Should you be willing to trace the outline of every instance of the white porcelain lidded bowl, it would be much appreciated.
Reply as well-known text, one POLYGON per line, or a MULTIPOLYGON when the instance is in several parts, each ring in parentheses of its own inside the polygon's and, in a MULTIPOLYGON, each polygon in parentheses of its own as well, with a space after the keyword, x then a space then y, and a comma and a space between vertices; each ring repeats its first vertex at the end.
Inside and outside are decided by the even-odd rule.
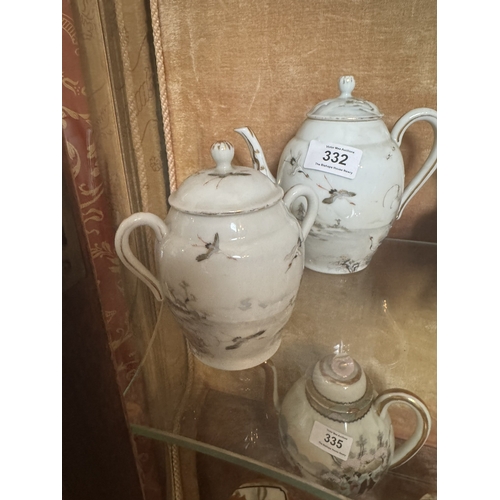
POLYGON ((206 365, 225 370, 241 370, 255 366, 270 358, 280 346, 282 328, 290 318, 304 269, 303 244, 317 213, 318 202, 316 194, 305 185, 289 189, 286 194, 266 173, 249 167, 231 166, 234 150, 230 143, 222 141, 214 144, 211 151, 216 167, 192 174, 169 198, 170 208, 165 221, 150 213, 136 213, 120 223, 115 239, 116 250, 124 265, 148 285, 158 300, 165 300, 182 328, 194 355, 206 365), (150 226, 155 232, 158 279, 130 251, 129 235, 137 226, 150 226), (290 204, 299 196, 306 196, 310 207, 301 225, 289 210, 290 204))
POLYGON ((280 441, 285 454, 289 461, 298 468, 306 478, 349 497, 361 494, 373 487, 388 470, 403 464, 416 454, 424 444, 430 432, 431 418, 426 406, 416 395, 401 389, 386 390, 377 396, 370 381, 359 364, 346 353, 327 355, 310 368, 307 373, 294 384, 286 395, 281 406, 279 421, 280 441), (410 407, 416 414, 416 427, 411 437, 395 449, 394 435, 388 408, 392 403, 401 403, 410 407))
MULTIPOLYGON (((382 119, 383 115, 373 103, 351 96, 356 83, 352 76, 344 76, 339 79, 340 96, 326 100, 318 104, 311 110, 293 138, 285 146, 279 161, 277 181, 285 190, 298 183, 311 187, 318 195, 320 202, 317 218, 306 241, 306 267, 316 271, 333 274, 343 274, 356 272, 366 268, 378 247, 387 235, 394 221, 400 217, 406 205, 433 173, 437 164, 437 111, 427 108, 418 108, 408 112, 399 119, 390 133, 382 119), (399 147, 409 125, 422 120, 430 123, 434 132, 434 143, 428 157, 418 172, 405 188, 405 172, 402 156, 399 147)), ((295 202, 292 207, 293 212, 299 219, 307 203, 302 199, 295 202)))

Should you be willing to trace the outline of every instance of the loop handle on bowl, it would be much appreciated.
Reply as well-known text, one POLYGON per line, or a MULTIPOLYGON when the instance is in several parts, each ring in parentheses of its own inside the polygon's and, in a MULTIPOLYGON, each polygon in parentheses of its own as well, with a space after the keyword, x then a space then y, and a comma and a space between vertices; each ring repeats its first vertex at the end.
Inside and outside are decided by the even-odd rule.
POLYGON ((400 389, 392 389, 380 393, 374 402, 374 407, 381 418, 385 418, 390 405, 396 403, 404 404, 410 407, 414 412, 417 418, 417 424, 413 433, 406 441, 396 448, 390 463, 389 468, 395 468, 405 463, 417 453, 424 444, 429 435, 431 427, 431 419, 430 414, 424 402, 414 394, 408 391, 400 389))
POLYGON ((307 210, 303 220, 300 224, 302 229, 303 239, 305 240, 316 218, 319 207, 319 200, 317 194, 308 186, 297 184, 289 189, 283 197, 283 201, 289 210, 294 200, 301 196, 305 197, 307 201, 307 210))
POLYGON ((166 236, 168 231, 164 222, 156 215, 149 213, 139 212, 130 216, 121 223, 115 235, 115 246, 118 257, 129 270, 149 287, 158 301, 163 301, 164 297, 159 280, 135 257, 130 247, 129 239, 132 231, 139 226, 147 226, 153 229, 158 242, 161 242, 166 236))
POLYGON ((408 203, 435 171, 437 167, 437 112, 429 108, 417 108, 408 112, 399 119, 394 126, 391 132, 391 137, 400 147, 404 134, 409 126, 418 121, 426 121, 431 124, 434 134, 434 139, 432 148, 426 160, 423 165, 404 190, 399 209, 396 216, 396 220, 400 218, 404 209, 408 203))

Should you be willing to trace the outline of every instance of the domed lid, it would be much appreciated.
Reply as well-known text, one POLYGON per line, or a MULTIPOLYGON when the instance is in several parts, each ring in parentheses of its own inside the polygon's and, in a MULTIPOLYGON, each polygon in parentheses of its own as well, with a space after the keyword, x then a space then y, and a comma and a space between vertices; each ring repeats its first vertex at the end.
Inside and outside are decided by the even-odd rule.
POLYGON ((281 200, 283 196, 283 189, 259 171, 248 167, 232 166, 231 162, 234 155, 234 147, 228 142, 223 141, 212 144, 211 153, 216 164, 214 168, 199 171, 186 179, 179 188, 169 198, 170 205, 180 211, 193 214, 208 215, 225 215, 250 212, 269 207, 281 200))
POLYGON ((309 403, 320 413, 335 420, 351 422, 360 418, 369 410, 374 396, 372 385, 360 365, 341 348, 339 352, 327 355, 315 364, 306 382, 306 393, 309 403))
POLYGON ((325 100, 316 105, 307 115, 310 118, 319 120, 336 121, 361 121, 378 120, 383 116, 374 104, 366 100, 354 98, 351 94, 355 86, 355 81, 353 76, 342 76, 339 80, 340 95, 336 98, 325 100))

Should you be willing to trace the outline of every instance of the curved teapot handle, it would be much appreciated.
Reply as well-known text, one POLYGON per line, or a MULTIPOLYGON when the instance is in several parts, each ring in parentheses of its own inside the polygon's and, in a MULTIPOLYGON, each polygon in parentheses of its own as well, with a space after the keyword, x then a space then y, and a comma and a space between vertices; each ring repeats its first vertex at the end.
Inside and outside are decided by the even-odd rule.
POLYGON ((130 247, 129 238, 132 231, 136 228, 144 225, 152 228, 155 234, 157 241, 160 242, 164 239, 168 231, 164 222, 156 215, 149 213, 140 212, 132 215, 122 221, 115 235, 115 246, 118 256, 123 263, 129 270, 149 287, 158 301, 163 301, 163 294, 159 280, 135 257, 130 247))
POLYGON ((417 419, 417 424, 413 433, 406 441, 396 448, 390 463, 389 468, 395 468, 405 463, 417 453, 424 444, 429 435, 431 427, 431 419, 430 414, 424 402, 411 392, 401 389, 392 389, 380 393, 374 402, 374 407, 382 419, 386 416, 389 406, 394 403, 401 403, 410 407, 416 415, 417 419))
POLYGON ((429 108, 416 108, 403 115, 395 124, 390 135, 399 147, 402 141, 403 136, 409 126, 418 121, 426 121, 430 123, 434 132, 434 139, 432 148, 426 160, 423 165, 404 190, 399 208, 396 216, 396 220, 400 218, 405 207, 411 199, 431 176, 437 168, 437 112, 429 108))
POLYGON ((303 239, 305 240, 316 218, 319 207, 319 200, 317 194, 309 186, 298 184, 289 189, 283 197, 283 201, 289 210, 293 201, 303 195, 307 200, 307 211, 304 218, 300 224, 302 229, 303 239))

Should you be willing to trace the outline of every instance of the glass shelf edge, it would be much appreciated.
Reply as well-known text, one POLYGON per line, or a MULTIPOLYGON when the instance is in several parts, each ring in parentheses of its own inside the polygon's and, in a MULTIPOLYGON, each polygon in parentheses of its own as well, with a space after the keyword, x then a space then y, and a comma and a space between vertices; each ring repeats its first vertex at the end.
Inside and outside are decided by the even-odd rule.
POLYGON ((137 424, 130 424, 132 434, 180 446, 207 455, 214 457, 262 474, 273 479, 282 481, 293 487, 303 490, 314 495, 321 500, 351 500, 340 494, 331 491, 318 485, 314 485, 296 476, 269 465, 265 465, 256 460, 237 454, 185 437, 165 431, 137 424))
POLYGON ((405 239, 397 238, 393 238, 387 237, 385 241, 390 242, 396 242, 406 244, 410 246, 412 245, 431 246, 437 248, 437 242, 432 242, 416 240, 405 239))

